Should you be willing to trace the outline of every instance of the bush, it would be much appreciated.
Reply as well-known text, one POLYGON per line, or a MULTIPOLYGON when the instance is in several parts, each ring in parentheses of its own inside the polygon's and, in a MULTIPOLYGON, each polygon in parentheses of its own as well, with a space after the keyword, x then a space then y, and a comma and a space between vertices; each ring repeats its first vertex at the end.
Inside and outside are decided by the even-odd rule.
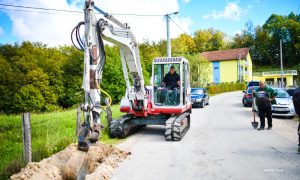
POLYGON ((208 92, 211 94, 218 94, 223 92, 227 92, 241 90, 246 89, 246 84, 242 83, 220 83, 222 84, 215 85, 211 85, 207 87, 208 92))

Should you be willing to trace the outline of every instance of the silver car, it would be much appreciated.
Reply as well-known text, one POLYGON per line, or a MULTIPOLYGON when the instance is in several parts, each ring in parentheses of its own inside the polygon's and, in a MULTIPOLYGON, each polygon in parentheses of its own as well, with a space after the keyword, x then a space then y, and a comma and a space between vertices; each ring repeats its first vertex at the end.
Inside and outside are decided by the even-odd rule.
MULTIPOLYGON (((276 99, 276 104, 272 104, 272 115, 275 116, 288 117, 293 118, 295 115, 295 111, 293 103, 292 98, 287 92, 287 91, 281 88, 272 88, 275 89, 278 95, 276 96, 275 101, 276 99)), ((258 109, 255 102, 255 97, 254 99, 254 108, 258 113, 258 109)))

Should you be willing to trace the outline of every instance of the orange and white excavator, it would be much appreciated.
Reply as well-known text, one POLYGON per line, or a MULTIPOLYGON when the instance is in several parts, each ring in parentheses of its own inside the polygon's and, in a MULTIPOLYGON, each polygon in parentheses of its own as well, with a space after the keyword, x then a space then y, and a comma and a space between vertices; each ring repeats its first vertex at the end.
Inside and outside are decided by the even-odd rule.
POLYGON ((146 125, 162 125, 166 127, 165 136, 165 140, 176 141, 181 140, 190 127, 190 115, 192 110, 189 73, 190 69, 188 60, 182 57, 161 57, 153 59, 152 70, 151 86, 145 86, 140 59, 138 44, 128 24, 119 21, 109 14, 96 7, 93 0, 86 0, 84 8, 84 22, 80 22, 73 30, 71 35, 73 45, 84 52, 84 71, 82 88, 85 94, 85 101, 81 106, 84 116, 84 121, 78 133, 78 150, 87 151, 91 143, 98 141, 102 127, 100 121, 101 113, 106 111, 109 127, 109 135, 112 137, 123 138, 135 130, 146 125), (109 95, 100 88, 103 69, 106 61, 103 40, 113 43, 119 47, 123 73, 126 84, 126 93, 120 104, 120 111, 126 114, 116 119, 111 119, 111 112, 109 106, 111 101, 106 101, 106 107, 102 106, 104 99, 101 95, 109 95), (165 86, 164 77, 168 73, 171 66, 176 69, 177 74, 181 77, 176 91, 165 86), (80 36, 80 27, 84 25, 84 39, 82 40, 80 36), (99 20, 96 17, 95 11, 103 15, 99 20), (77 44, 73 41, 76 36, 77 44))

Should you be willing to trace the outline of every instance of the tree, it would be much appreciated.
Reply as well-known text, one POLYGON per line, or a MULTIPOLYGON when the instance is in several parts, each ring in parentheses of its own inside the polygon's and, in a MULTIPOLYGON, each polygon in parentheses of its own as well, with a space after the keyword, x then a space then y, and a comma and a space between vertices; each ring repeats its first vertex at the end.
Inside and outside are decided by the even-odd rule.
POLYGON ((159 48, 158 43, 152 42, 145 42, 141 44, 140 44, 139 48, 141 60, 141 63, 142 61, 144 66, 143 70, 145 70, 148 74, 152 74, 152 64, 153 60, 157 57, 162 57, 163 55, 159 48))
POLYGON ((209 77, 211 73, 210 62, 206 59, 200 55, 196 53, 197 54, 191 54, 185 55, 185 59, 186 57, 189 61, 190 65, 190 78, 191 86, 194 87, 205 87, 208 85, 206 84, 210 82, 210 77, 209 77))
POLYGON ((225 48, 225 42, 224 37, 225 39, 225 34, 222 32, 218 30, 212 29, 214 28, 210 28, 206 30, 197 30, 194 34, 194 39, 196 46, 197 51, 200 52, 218 50, 220 50, 225 48))
POLYGON ((0 112, 3 113, 10 113, 13 111, 12 108, 12 104, 11 97, 13 97, 15 93, 15 89, 17 89, 16 82, 13 75, 14 74, 10 64, 7 62, 5 58, 0 55, 0 112))
POLYGON ((24 85, 20 90, 14 97, 13 101, 14 103, 14 107, 17 112, 28 112, 32 111, 37 112, 41 111, 45 104, 45 100, 43 97, 42 93, 32 85, 24 85))
POLYGON ((175 56, 180 55, 178 54, 195 53, 197 51, 196 46, 196 45, 193 38, 190 36, 186 34, 181 34, 178 38, 172 39, 171 44, 172 42, 172 55, 175 56))

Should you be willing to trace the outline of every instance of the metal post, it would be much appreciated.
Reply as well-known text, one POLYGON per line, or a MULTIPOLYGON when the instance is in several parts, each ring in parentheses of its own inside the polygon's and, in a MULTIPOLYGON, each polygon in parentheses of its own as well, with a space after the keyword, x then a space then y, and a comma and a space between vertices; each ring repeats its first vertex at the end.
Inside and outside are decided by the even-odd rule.
POLYGON ((165 16, 166 20, 166 24, 167 34, 167 57, 171 57, 171 45, 170 36, 169 21, 169 17, 170 19, 169 14, 166 14, 165 16))
POLYGON ((242 79, 242 73, 241 60, 241 54, 239 57, 239 83, 241 83, 242 79))
POLYGON ((282 41, 280 38, 280 57, 281 71, 281 88, 283 88, 283 81, 284 83, 283 78, 283 67, 282 52, 282 41))
POLYGON ((179 13, 178 11, 176 12, 175 12, 168 14, 165 15, 166 21, 167 37, 167 57, 171 57, 172 56, 171 53, 171 47, 170 32, 170 28, 169 24, 170 20, 170 15, 174 15, 173 14, 175 15, 179 13))
POLYGON ((31 135, 30 118, 30 113, 23 113, 22 116, 22 125, 23 137, 23 141, 24 149, 23 147, 24 153, 24 157, 26 165, 27 164, 32 161, 31 146, 31 135))

